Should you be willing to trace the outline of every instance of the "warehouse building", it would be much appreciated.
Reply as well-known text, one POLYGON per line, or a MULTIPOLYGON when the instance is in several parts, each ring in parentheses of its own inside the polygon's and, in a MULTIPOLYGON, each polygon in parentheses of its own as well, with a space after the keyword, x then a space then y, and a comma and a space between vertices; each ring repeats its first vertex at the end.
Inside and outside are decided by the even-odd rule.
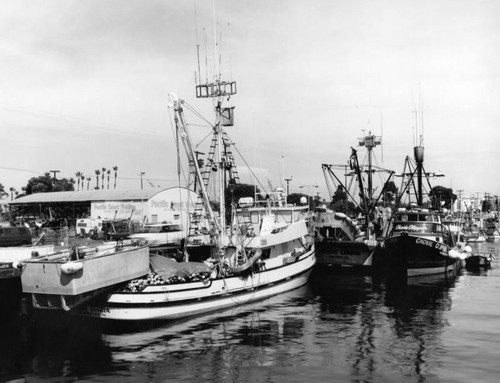
POLYGON ((42 193, 37 193, 17 198, 9 203, 11 210, 18 210, 31 217, 50 219, 55 215, 61 216, 63 212, 69 222, 74 222, 79 218, 93 218, 107 220, 118 220, 129 219, 141 223, 174 222, 186 222, 188 218, 187 212, 193 212, 197 199, 197 194, 189 189, 180 187, 164 189, 122 190, 111 189, 42 193))

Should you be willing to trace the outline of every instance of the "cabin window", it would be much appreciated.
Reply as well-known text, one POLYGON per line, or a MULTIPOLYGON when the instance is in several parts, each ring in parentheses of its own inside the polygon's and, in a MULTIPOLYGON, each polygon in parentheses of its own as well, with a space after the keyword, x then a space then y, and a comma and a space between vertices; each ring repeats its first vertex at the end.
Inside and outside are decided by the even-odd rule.
POLYGON ((269 259, 271 254, 271 249, 269 248, 265 249, 263 249, 262 252, 261 259, 269 259))
POLYGON ((297 222, 300 218, 301 216, 301 212, 299 211, 294 211, 293 214, 293 222, 297 222))
POLYGON ((278 222, 292 223, 292 212, 290 211, 283 211, 285 212, 281 212, 277 215, 278 217, 278 222))
POLYGON ((260 216, 258 212, 252 212, 251 215, 251 221, 253 224, 257 224, 260 223, 260 216))

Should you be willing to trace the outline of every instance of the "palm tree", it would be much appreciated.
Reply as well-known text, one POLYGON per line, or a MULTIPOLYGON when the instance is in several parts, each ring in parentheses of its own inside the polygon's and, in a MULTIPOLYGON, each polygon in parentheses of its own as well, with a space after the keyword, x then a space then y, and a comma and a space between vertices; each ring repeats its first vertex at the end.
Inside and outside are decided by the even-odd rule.
POLYGON ((110 176, 111 170, 108 169, 107 172, 107 189, 109 189, 110 176))
POLYGON ((95 169, 96 179, 96 189, 99 189, 99 176, 101 173, 101 172, 98 168, 96 171, 95 169))
POLYGON ((116 185, 117 175, 118 168, 117 166, 113 166, 114 174, 114 189, 116 189, 116 185))
POLYGON ((78 170, 75 174, 75 175, 77 179, 78 191, 80 188, 80 178, 82 175, 83 174, 79 171, 78 170))
POLYGON ((13 199, 14 192, 17 190, 13 187, 10 187, 11 197, 11 202, 13 199))
POLYGON ((82 191, 84 187, 85 176, 82 172, 81 177, 82 187, 82 191))
POLYGON ((89 184, 91 180, 91 177, 87 177, 87 190, 89 190, 89 184))
POLYGON ((104 181, 106 169, 104 166, 102 169, 102 187, 100 188, 104 189, 104 181))

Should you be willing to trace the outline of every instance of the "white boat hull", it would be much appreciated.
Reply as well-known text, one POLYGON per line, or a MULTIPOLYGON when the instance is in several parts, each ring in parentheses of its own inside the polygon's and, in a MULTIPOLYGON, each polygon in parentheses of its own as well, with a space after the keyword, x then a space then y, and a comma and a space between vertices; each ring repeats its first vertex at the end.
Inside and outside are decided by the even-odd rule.
POLYGON ((104 319, 126 321, 149 320, 171 320, 228 308, 262 299, 297 288, 307 283, 309 276, 316 261, 313 247, 310 251, 303 254, 294 263, 285 263, 285 258, 281 266, 266 269, 244 276, 236 276, 197 282, 180 283, 157 286, 149 286, 140 292, 115 292, 108 295, 105 304, 82 307, 76 312, 81 315, 97 317, 104 319))

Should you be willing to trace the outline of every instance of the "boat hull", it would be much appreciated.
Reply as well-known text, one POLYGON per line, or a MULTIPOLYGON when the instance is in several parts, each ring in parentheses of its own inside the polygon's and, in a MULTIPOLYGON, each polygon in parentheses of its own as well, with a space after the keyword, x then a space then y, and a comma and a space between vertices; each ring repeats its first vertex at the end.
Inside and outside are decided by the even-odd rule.
POLYGON ((54 254, 53 256, 32 259, 24 261, 24 269, 21 276, 23 292, 33 294, 75 296, 80 295, 142 276, 149 272, 149 247, 128 247, 121 249, 115 249, 116 244, 112 243, 108 245, 101 245, 102 249, 93 256, 87 256, 76 262, 69 262, 65 253, 54 254), (68 273, 63 267, 73 263, 83 266, 68 273))
POLYGON ((407 277, 445 273, 449 273, 456 268, 458 260, 448 256, 449 246, 441 242, 438 242, 431 239, 408 235, 399 235, 388 238, 385 243, 385 249, 389 271, 406 274, 407 277))
POLYGON ((491 267, 491 259, 489 256, 477 255, 471 255, 465 259, 465 267, 469 269, 482 268, 487 268, 491 267))
POLYGON ((108 295, 104 302, 95 302, 79 308, 76 314, 118 321, 170 320, 202 314, 256 301, 297 288, 307 283, 309 276, 316 261, 313 246, 312 250, 302 255, 296 261, 289 263, 283 262, 282 266, 262 270, 244 275, 213 279, 195 282, 179 283, 157 286, 149 286, 139 293, 126 292, 115 292, 108 295))
POLYGON ((349 268, 370 268, 373 263, 373 256, 377 246, 372 246, 360 241, 334 241, 324 240, 316 242, 317 258, 317 262, 318 266, 344 267, 349 268))

